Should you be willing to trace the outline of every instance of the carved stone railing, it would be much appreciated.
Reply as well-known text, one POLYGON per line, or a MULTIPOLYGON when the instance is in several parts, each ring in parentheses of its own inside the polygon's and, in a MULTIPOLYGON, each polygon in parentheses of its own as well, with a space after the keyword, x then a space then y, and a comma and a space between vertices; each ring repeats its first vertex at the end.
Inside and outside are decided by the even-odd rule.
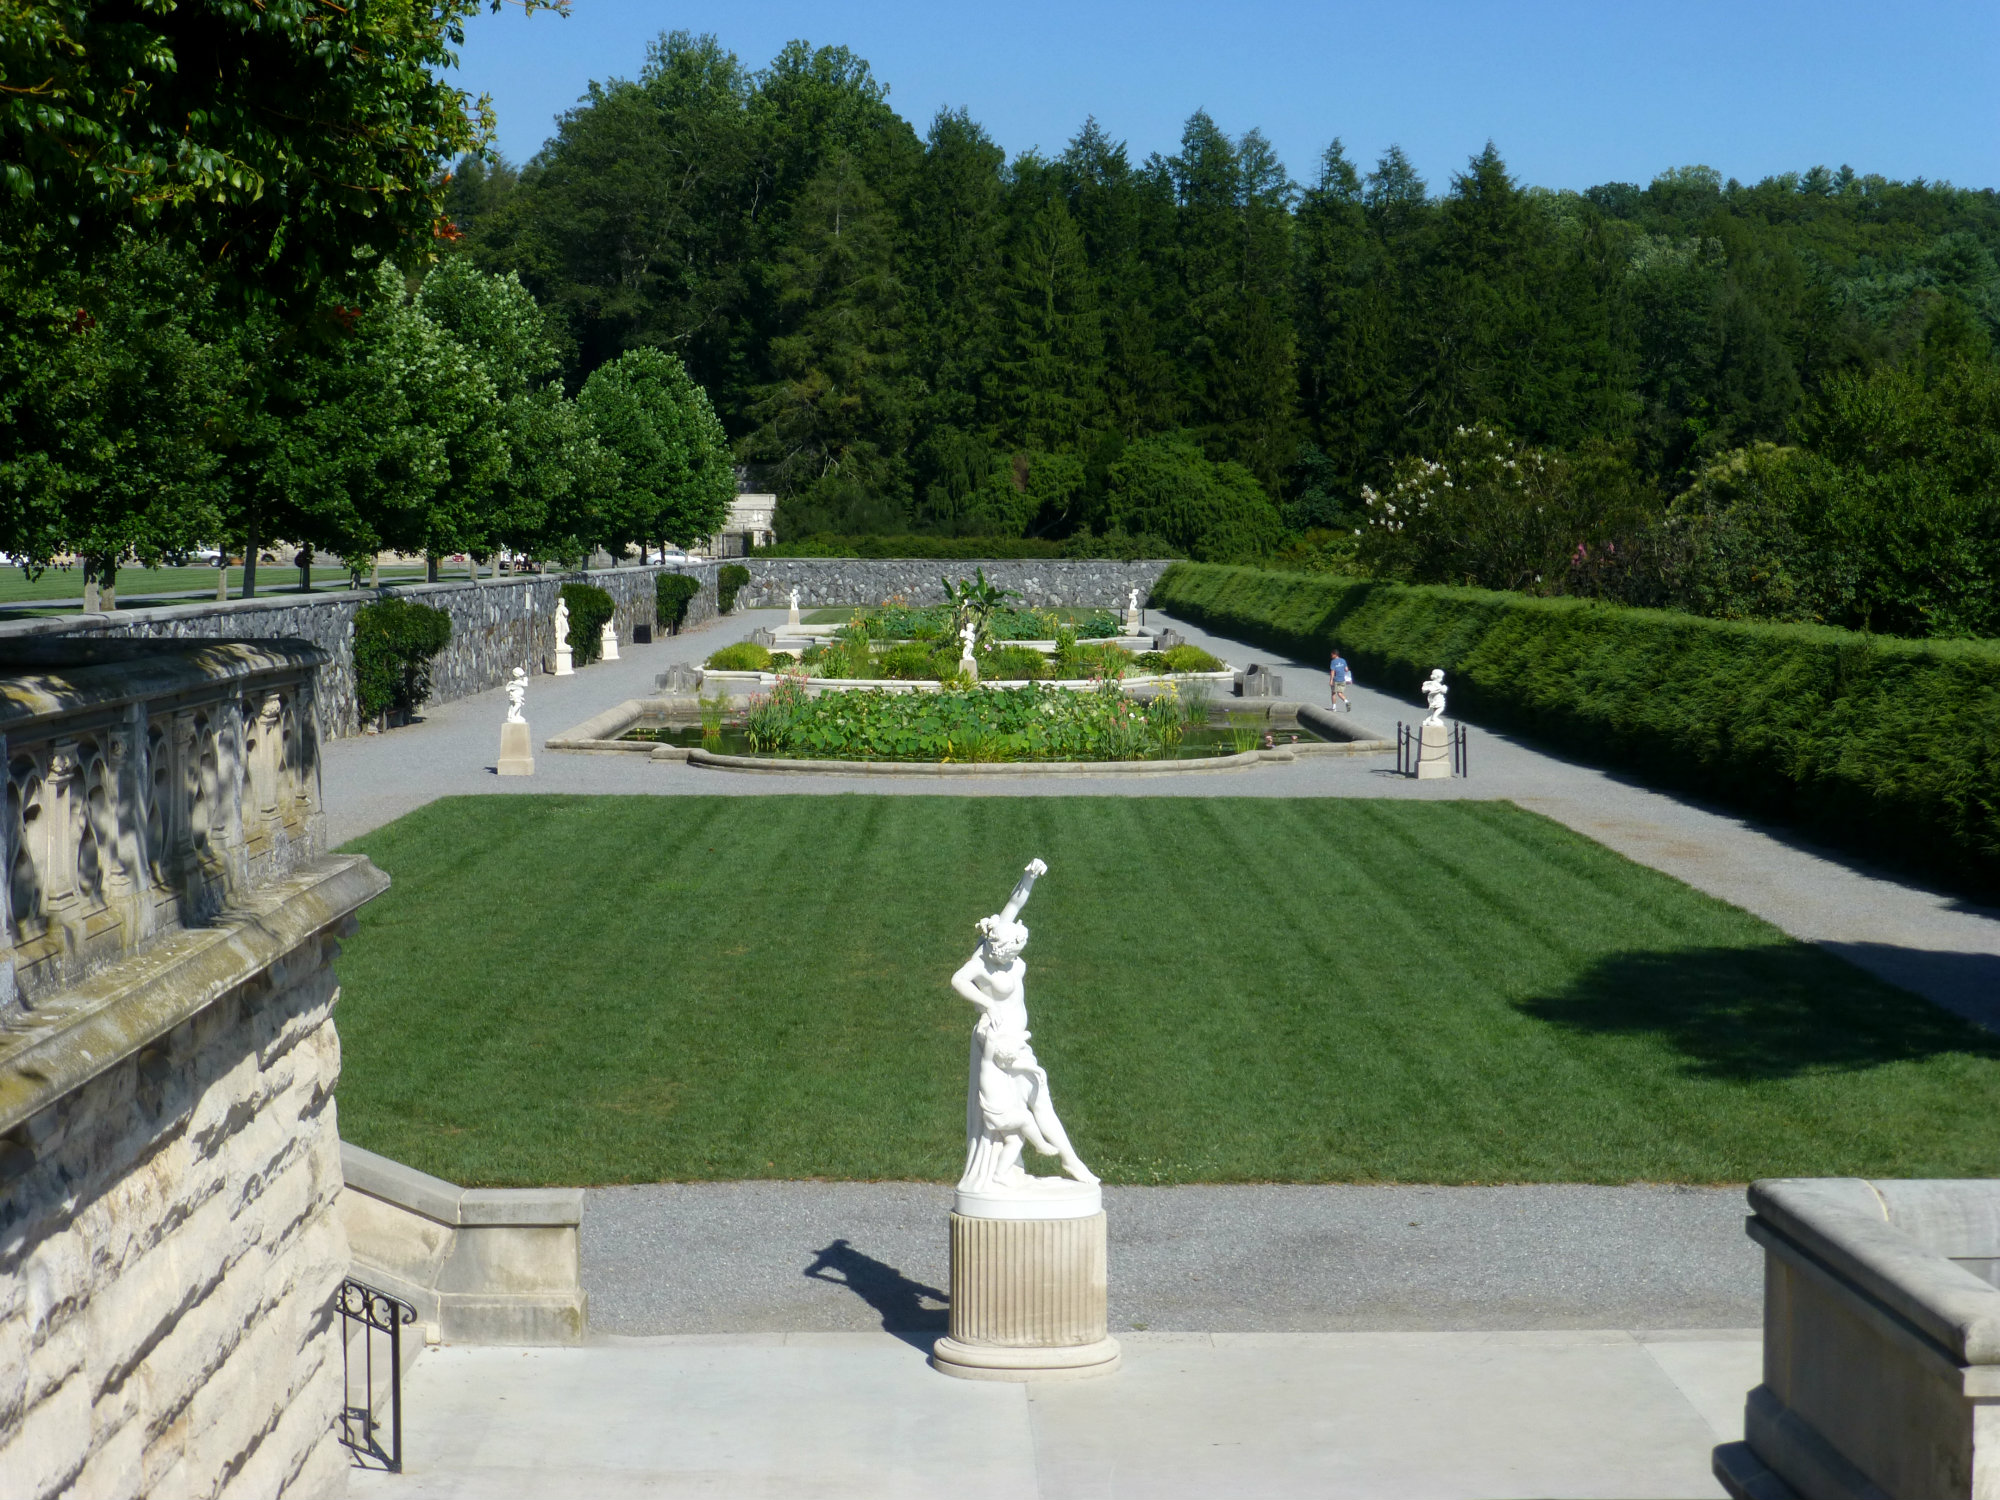
POLYGON ((0 905, 6 949, 0 972, 0 1013, 133 953, 157 935, 209 921, 239 893, 281 879, 323 851, 314 673, 325 655, 306 642, 154 642, 60 638, 10 643, 0 667, 0 762, 5 768, 5 809, 0 814, 0 905))

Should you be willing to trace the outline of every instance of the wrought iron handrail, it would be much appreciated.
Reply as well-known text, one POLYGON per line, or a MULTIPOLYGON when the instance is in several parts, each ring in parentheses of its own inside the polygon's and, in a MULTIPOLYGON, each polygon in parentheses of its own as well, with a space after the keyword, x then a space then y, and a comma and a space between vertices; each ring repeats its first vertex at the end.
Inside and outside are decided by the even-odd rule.
POLYGON ((336 1297, 341 1318, 344 1392, 339 1441, 355 1455, 355 1466, 369 1467, 371 1460, 390 1473, 400 1473, 403 1468, 400 1329, 416 1321, 416 1309, 390 1294, 350 1278, 343 1281, 336 1297), (378 1438, 383 1426, 375 1411, 374 1345, 377 1333, 387 1333, 389 1346, 389 1446, 385 1449, 378 1438), (362 1393, 358 1405, 354 1396, 354 1341, 357 1325, 362 1346, 362 1393))

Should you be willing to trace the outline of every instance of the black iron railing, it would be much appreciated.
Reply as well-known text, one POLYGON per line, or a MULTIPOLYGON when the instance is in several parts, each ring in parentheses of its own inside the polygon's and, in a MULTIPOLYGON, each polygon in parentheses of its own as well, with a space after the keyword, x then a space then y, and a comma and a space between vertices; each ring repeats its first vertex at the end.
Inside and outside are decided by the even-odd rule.
POLYGON ((340 1440, 354 1454, 357 1467, 379 1467, 396 1474, 402 1471, 401 1328, 416 1321, 415 1309, 391 1295, 349 1278, 342 1283, 338 1295, 342 1339, 344 1390, 340 1440), (381 1335, 387 1340, 387 1422, 379 1415, 375 1353, 381 1335), (380 1440, 385 1427, 390 1438, 386 1449, 380 1440))

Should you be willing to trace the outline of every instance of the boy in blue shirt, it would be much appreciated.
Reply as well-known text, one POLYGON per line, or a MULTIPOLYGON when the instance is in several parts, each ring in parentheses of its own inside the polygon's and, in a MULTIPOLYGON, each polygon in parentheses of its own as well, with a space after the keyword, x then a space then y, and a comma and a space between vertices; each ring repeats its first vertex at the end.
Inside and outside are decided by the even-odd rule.
POLYGON ((1330 664, 1330 680, 1333 711, 1341 711, 1343 707, 1351 713, 1351 704, 1344 689, 1354 681, 1350 668, 1335 645, 1333 649, 1330 664))

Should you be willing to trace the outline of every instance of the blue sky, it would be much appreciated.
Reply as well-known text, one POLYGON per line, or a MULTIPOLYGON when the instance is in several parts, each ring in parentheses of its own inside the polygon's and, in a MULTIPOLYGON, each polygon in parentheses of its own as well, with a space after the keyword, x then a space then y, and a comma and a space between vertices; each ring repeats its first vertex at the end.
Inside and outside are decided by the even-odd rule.
POLYGON ((1945 178, 1967 187, 2000 186, 2000 2, 1759 3, 1435 3, 1431 0, 1377 0, 1370 4, 1187 3, 1182 1, 987 4, 767 0, 674 4, 653 0, 575 0, 570 17, 507 10, 471 21, 456 83, 495 99, 502 151, 518 162, 534 153, 591 80, 636 75, 648 41, 665 29, 709 31, 754 69, 792 38, 845 44, 870 61, 899 112, 922 132, 940 106, 965 106, 1009 152, 1058 151, 1090 113, 1140 157, 1174 150, 1185 117, 1203 107, 1230 133, 1261 127, 1297 179, 1307 178, 1324 144, 1337 134, 1363 167, 1398 142, 1437 190, 1491 137, 1519 179, 1560 189, 1616 180, 1644 182, 1666 167, 1700 162, 1745 180, 1822 163, 1900 178, 1945 178))

